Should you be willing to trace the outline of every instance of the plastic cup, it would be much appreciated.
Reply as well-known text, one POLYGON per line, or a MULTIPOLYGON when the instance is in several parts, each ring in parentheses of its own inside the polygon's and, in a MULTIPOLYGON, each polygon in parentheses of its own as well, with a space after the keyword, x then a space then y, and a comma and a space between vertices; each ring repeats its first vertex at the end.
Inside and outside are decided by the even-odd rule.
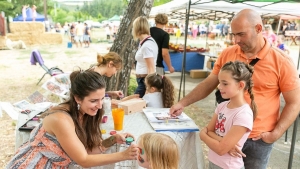
POLYGON ((114 124, 114 130, 119 130, 117 131, 123 130, 123 125, 124 113, 124 109, 120 108, 114 108, 116 109, 112 109, 112 113, 114 124))

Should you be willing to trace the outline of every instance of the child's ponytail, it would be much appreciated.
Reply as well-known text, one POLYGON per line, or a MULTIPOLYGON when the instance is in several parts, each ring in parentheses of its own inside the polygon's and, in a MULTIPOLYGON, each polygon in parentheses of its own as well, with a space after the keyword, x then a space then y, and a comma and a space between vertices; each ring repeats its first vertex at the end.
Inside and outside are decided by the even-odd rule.
POLYGON ((161 75, 163 85, 162 94, 163 98, 163 102, 164 108, 170 108, 174 103, 174 87, 170 79, 167 77, 163 75, 161 75))

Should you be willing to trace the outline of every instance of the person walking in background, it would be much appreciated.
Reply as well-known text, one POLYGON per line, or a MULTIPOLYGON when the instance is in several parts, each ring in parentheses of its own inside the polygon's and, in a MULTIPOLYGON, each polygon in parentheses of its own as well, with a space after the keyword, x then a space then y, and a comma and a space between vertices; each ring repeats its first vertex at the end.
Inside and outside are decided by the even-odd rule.
POLYGON ((257 109, 256 105, 254 101, 254 96, 252 91, 253 85, 252 77, 253 73, 253 67, 239 61, 232 62, 230 61, 225 64, 221 69, 218 75, 219 83, 218 88, 220 91, 223 98, 230 99, 230 101, 225 101, 217 105, 217 107, 213 116, 207 127, 201 130, 200 134, 200 138, 210 149, 208 154, 209 164, 209 168, 219 169, 223 168, 234 169, 240 169, 244 168, 244 165, 242 157, 234 157, 230 156, 238 154, 230 154, 230 150, 235 148, 236 145, 239 145, 239 149, 241 150, 251 131, 253 126, 253 122, 257 109), (247 91, 250 93, 251 103, 251 108, 247 103, 244 97, 244 92, 247 91))
POLYGON ((37 7, 34 5, 32 5, 32 21, 35 21, 37 16, 37 12, 36 11, 37 7))
POLYGON ((85 45, 86 48, 88 48, 90 44, 90 32, 91 32, 89 27, 88 27, 87 23, 84 23, 84 30, 83 41, 85 45))
POLYGON ((110 39, 110 38, 111 34, 110 36, 111 33, 109 24, 108 23, 105 27, 105 32, 108 42, 110 39))
POLYGON ((169 136, 165 134, 161 133, 145 133, 139 137, 137 145, 138 145, 139 150, 139 154, 137 158, 138 162, 139 165, 144 168, 149 169, 178 169, 179 167, 179 151, 178 146, 174 140, 169 136))
POLYGON ((28 5, 23 5, 22 8, 22 14, 23 20, 25 23, 27 16, 26 12, 28 7, 30 6, 28 5))
POLYGON ((146 90, 146 94, 144 95, 143 100, 145 100, 147 104, 147 107, 162 108, 169 108, 174 104, 175 96, 174 90, 174 86, 170 79, 167 77, 163 75, 161 75, 157 73, 152 73, 154 74, 148 74, 145 79, 146 90))
MULTIPOLYGON (((244 164, 246 169, 266 169, 274 142, 280 138, 298 116, 300 109, 300 101, 299 97, 300 89, 300 84, 298 72, 291 58, 275 47, 271 46, 267 39, 262 36, 263 26, 260 14, 253 10, 249 9, 244 9, 234 16, 231 23, 231 30, 236 45, 231 46, 223 50, 214 65, 212 73, 204 80, 195 87, 187 96, 183 98, 176 104, 171 107, 170 112, 171 115, 180 115, 185 107, 208 96, 211 92, 215 90, 219 82, 218 75, 222 66, 229 61, 239 60, 246 63, 250 63, 253 59, 258 58, 259 60, 254 66, 255 72, 252 77, 254 84, 253 91, 258 109, 257 115, 254 122, 253 128, 241 152, 237 149, 238 153, 242 154, 242 152, 247 155, 243 158, 244 164), (280 94, 282 94, 285 101, 284 107, 280 115, 280 94)), ((249 93, 245 93, 245 100, 250 103, 249 93)))
POLYGON ((142 16, 136 18, 133 23, 132 33, 133 37, 135 40, 139 40, 139 46, 135 56, 136 64, 136 80, 138 85, 135 91, 135 94, 139 94, 140 98, 144 96, 146 89, 144 81, 146 76, 149 74, 157 72, 156 71, 156 64, 158 53, 158 47, 155 41, 150 35, 150 30, 149 23, 146 17, 142 16))
POLYGON ((78 43, 80 43, 80 47, 82 47, 83 39, 84 30, 84 26, 82 25, 80 21, 78 21, 78 23, 75 28, 75 39, 77 49, 78 47, 78 43))
POLYGON ((263 35, 269 42, 269 43, 276 47, 277 45, 277 38, 272 29, 270 25, 266 25, 268 26, 265 26, 265 32, 264 30, 263 35))
POLYGON ((103 114, 102 104, 105 93, 105 82, 102 76, 96 72, 92 71, 86 71, 78 70, 71 73, 70 78, 71 83, 70 94, 70 99, 52 108, 46 112, 43 122, 34 129, 31 133, 29 141, 22 145, 10 161, 6 167, 7 169, 18 168, 34 169, 37 168, 68 168, 77 164, 85 168, 105 165, 127 160, 135 160, 139 154, 137 145, 132 144, 125 151, 108 154, 104 154, 107 149, 116 143, 124 145, 126 137, 133 137, 133 135, 126 133, 118 133, 106 139, 102 138, 100 124, 103 114))
POLYGON ((156 72, 162 75, 164 75, 165 74, 164 69, 163 61, 165 62, 167 66, 170 73, 173 73, 175 70, 173 66, 172 65, 170 56, 169 51, 169 42, 170 38, 168 33, 163 30, 163 29, 168 22, 168 18, 167 15, 163 14, 157 14, 155 17, 155 21, 156 27, 151 27, 150 29, 150 33, 152 37, 156 42, 158 47, 158 53, 156 65, 156 72))

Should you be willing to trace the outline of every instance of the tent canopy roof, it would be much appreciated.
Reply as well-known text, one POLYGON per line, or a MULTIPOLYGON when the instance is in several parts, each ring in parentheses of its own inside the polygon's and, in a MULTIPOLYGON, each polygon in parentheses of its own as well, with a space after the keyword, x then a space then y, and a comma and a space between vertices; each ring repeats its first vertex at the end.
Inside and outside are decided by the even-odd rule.
MULTIPOLYGON (((291 1, 269 0, 255 0, 253 1, 239 0, 191 0, 190 20, 197 19, 203 19, 218 20, 222 18, 231 18, 238 12, 242 9, 249 8, 247 9, 252 9, 258 12, 263 16, 271 17, 272 16, 283 15, 300 16, 300 4, 295 1, 291 1)), ((170 2, 163 5, 152 8, 150 13, 150 17, 154 17, 157 13, 165 13, 173 19, 185 19, 186 10, 189 0, 174 0, 170 2)))
POLYGON ((116 15, 115 15, 111 18, 107 20, 111 21, 120 21, 120 16, 116 15))

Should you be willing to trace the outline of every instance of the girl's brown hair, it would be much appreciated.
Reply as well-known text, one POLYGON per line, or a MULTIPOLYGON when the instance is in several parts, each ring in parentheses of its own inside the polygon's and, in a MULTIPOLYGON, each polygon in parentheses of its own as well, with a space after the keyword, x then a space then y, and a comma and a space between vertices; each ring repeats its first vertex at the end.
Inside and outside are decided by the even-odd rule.
POLYGON ((93 148, 101 145, 102 139, 102 135, 100 129, 100 124, 103 114, 103 110, 100 108, 95 116, 91 116, 87 114, 82 115, 78 109, 77 104, 74 97, 76 96, 82 100, 91 93, 99 89, 105 89, 105 81, 99 73, 89 70, 84 71, 80 70, 71 73, 70 78, 71 83, 70 94, 70 99, 67 101, 51 109, 52 112, 59 110, 69 113, 74 123, 75 127, 75 131, 78 137, 83 144, 86 149, 92 151, 93 148))
POLYGON ((167 77, 166 76, 155 73, 151 74, 148 74, 145 79, 146 83, 149 87, 154 87, 161 92, 162 92, 163 100, 163 104, 165 108, 170 108, 174 103, 174 87, 170 79, 167 77))
POLYGON ((235 62, 230 61, 223 65, 223 66, 221 69, 221 71, 225 71, 223 70, 229 71, 231 72, 233 79, 237 81, 238 82, 243 81, 245 82, 245 86, 244 90, 247 90, 250 96, 251 101, 251 105, 250 106, 253 112, 253 118, 255 119, 257 112, 257 106, 254 100, 254 95, 252 89, 254 85, 252 78, 253 73, 254 71, 253 66, 250 65, 240 61, 233 61, 235 62))
POLYGON ((179 160, 179 156, 178 147, 175 141, 169 136, 165 134, 159 133, 145 133, 139 137, 139 142, 144 149, 145 155, 146 155, 150 165, 152 169, 178 169, 179 160))
POLYGON ((103 56, 99 54, 97 54, 97 66, 101 66, 106 65, 111 61, 112 61, 115 67, 119 69, 123 68, 122 67, 122 60, 120 56, 118 56, 120 55, 114 52, 110 52, 108 53, 107 54, 103 56))

